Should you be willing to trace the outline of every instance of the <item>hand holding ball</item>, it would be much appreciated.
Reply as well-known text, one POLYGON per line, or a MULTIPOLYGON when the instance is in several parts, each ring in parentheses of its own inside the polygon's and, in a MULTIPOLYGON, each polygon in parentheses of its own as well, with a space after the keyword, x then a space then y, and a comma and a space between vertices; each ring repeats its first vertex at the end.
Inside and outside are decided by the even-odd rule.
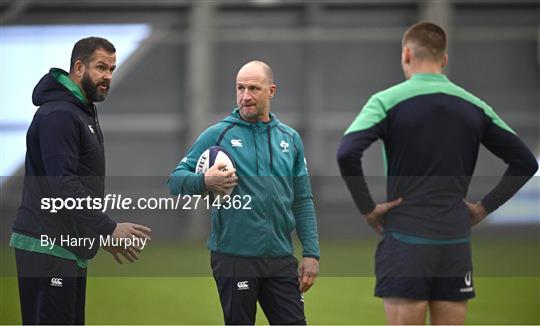
POLYGON ((236 171, 234 163, 226 151, 220 146, 212 146, 203 153, 198 160, 195 172, 198 173, 204 174, 204 180, 206 189, 211 192, 217 195, 230 195, 237 183, 238 178, 235 173, 236 171))

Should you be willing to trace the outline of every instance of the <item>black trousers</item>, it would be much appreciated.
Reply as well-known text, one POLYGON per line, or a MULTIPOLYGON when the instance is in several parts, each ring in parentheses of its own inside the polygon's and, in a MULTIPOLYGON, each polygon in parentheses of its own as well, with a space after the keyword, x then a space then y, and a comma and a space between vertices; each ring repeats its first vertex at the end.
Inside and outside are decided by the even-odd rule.
POLYGON ((213 252, 211 256, 211 264, 214 277, 219 293, 225 324, 230 325, 254 325, 256 317, 257 300, 271 325, 291 325, 295 324, 302 325, 306 324, 303 299, 299 289, 299 284, 297 268, 299 263, 293 256, 289 257, 272 259, 268 258, 250 258, 227 255, 213 252))
POLYGON ((75 261, 40 253, 23 250, 15 249, 22 319, 22 323, 26 325, 33 324, 68 324, 83 325, 85 320, 86 269, 77 266, 75 261))

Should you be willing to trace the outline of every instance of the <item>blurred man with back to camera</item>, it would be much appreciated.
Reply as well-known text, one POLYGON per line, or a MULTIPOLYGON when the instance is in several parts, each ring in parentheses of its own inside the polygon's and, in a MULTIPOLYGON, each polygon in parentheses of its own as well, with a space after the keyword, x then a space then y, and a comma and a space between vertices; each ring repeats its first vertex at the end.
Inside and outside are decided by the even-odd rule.
POLYGON ((340 171, 356 204, 370 226, 383 235, 376 252, 376 296, 383 298, 388 324, 424 324, 428 309, 432 324, 464 324, 468 300, 475 296, 473 284, 470 245, 470 229, 512 197, 536 172, 538 164, 533 154, 514 132, 487 104, 450 81, 442 72, 448 61, 445 32, 437 25, 425 21, 414 25, 405 32, 402 42, 402 67, 407 81, 377 93, 370 98, 343 137, 337 155, 340 171), (480 201, 474 204, 465 200, 469 183, 476 163, 480 143, 509 165, 499 183, 480 201), (382 139, 387 160, 387 202, 378 204, 373 201, 363 175, 361 160, 364 151, 377 139, 382 139))
POLYGON ((270 324, 305 324, 303 292, 309 291, 319 272, 319 248, 317 226, 309 178, 305 161, 303 146, 298 132, 278 120, 270 110, 270 102, 276 91, 271 68, 262 61, 251 61, 244 65, 237 74, 236 81, 237 108, 227 117, 203 132, 171 175, 169 186, 172 193, 194 195, 210 191, 216 194, 225 193, 233 187, 232 197, 241 200, 243 208, 238 209, 212 208, 211 213, 211 230, 207 245, 211 252, 211 265, 218 290, 226 324, 254 324, 257 304, 259 302, 270 324), (221 171, 224 166, 217 163, 204 174, 195 174, 198 157, 208 148, 216 145, 222 146, 232 156, 237 168, 227 172, 221 171), (294 256, 291 234, 295 229, 303 248, 299 276, 297 271, 298 262, 294 256), (250 209, 243 209, 248 196, 250 209))
MULTIPOLYGON (((15 248, 22 318, 23 324, 84 324, 87 262, 96 255, 103 236, 118 240, 133 239, 149 239, 150 229, 133 223, 117 223, 98 209, 92 209, 82 204, 83 209, 61 209, 55 212, 43 208, 43 199, 68 200, 98 199, 104 197, 105 156, 103 139, 94 102, 102 102, 107 96, 116 62, 115 48, 108 40, 98 37, 89 37, 80 40, 75 44, 71 56, 69 73, 54 67, 37 83, 32 96, 33 103, 38 107, 27 133, 26 146, 25 174, 21 205, 13 227, 10 246, 15 248)), ((131 262, 137 259, 138 246, 105 246, 119 264, 121 255, 131 262)))

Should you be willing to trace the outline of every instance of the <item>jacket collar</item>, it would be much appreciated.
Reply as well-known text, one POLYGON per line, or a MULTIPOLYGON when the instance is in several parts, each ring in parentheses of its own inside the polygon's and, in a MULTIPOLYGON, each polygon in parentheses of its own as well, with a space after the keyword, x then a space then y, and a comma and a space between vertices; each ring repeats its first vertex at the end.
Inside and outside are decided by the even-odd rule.
POLYGON ((445 74, 433 73, 417 73, 410 77, 411 80, 431 81, 448 81, 448 79, 445 74))
POLYGON ((264 122, 260 121, 256 122, 249 122, 243 119, 242 118, 239 112, 239 108, 235 108, 230 115, 223 119, 224 122, 235 123, 233 124, 241 125, 257 130, 267 130, 268 128, 272 128, 278 125, 280 122, 274 114, 270 112, 270 122, 264 122))
POLYGON ((67 72, 61 69, 57 68, 52 68, 50 71, 54 78, 61 84, 70 91, 71 94, 80 101, 86 106, 88 106, 88 101, 86 97, 80 87, 71 80, 67 72))

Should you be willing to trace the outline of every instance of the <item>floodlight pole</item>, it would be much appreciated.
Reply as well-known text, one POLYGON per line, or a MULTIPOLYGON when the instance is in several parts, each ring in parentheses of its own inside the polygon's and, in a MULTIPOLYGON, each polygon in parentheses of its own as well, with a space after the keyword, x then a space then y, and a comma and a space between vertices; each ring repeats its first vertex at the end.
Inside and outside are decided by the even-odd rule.
MULTIPOLYGON (((433 0, 431 1, 426 1, 422 2, 422 6, 420 12, 420 20, 432 22, 442 27, 446 32, 449 57, 451 57, 449 52, 452 52, 452 48, 451 43, 453 34, 452 25, 454 4, 452 0, 433 0)), ((450 74, 451 60, 449 62, 445 69, 445 74, 450 74)))
MULTIPOLYGON (((187 101, 186 116, 189 122, 186 126, 188 127, 188 143, 193 143, 207 126, 207 117, 210 116, 210 109, 213 105, 212 100, 214 92, 212 91, 213 87, 214 61, 212 57, 214 44, 214 35, 212 23, 214 19, 215 2, 211 1, 194 1, 191 8, 189 29, 188 34, 189 39, 188 44, 188 61, 186 66, 187 78, 187 101)), ((192 211, 189 227, 191 236, 197 237, 201 237, 207 233, 209 223, 206 210, 199 209, 192 211)))

